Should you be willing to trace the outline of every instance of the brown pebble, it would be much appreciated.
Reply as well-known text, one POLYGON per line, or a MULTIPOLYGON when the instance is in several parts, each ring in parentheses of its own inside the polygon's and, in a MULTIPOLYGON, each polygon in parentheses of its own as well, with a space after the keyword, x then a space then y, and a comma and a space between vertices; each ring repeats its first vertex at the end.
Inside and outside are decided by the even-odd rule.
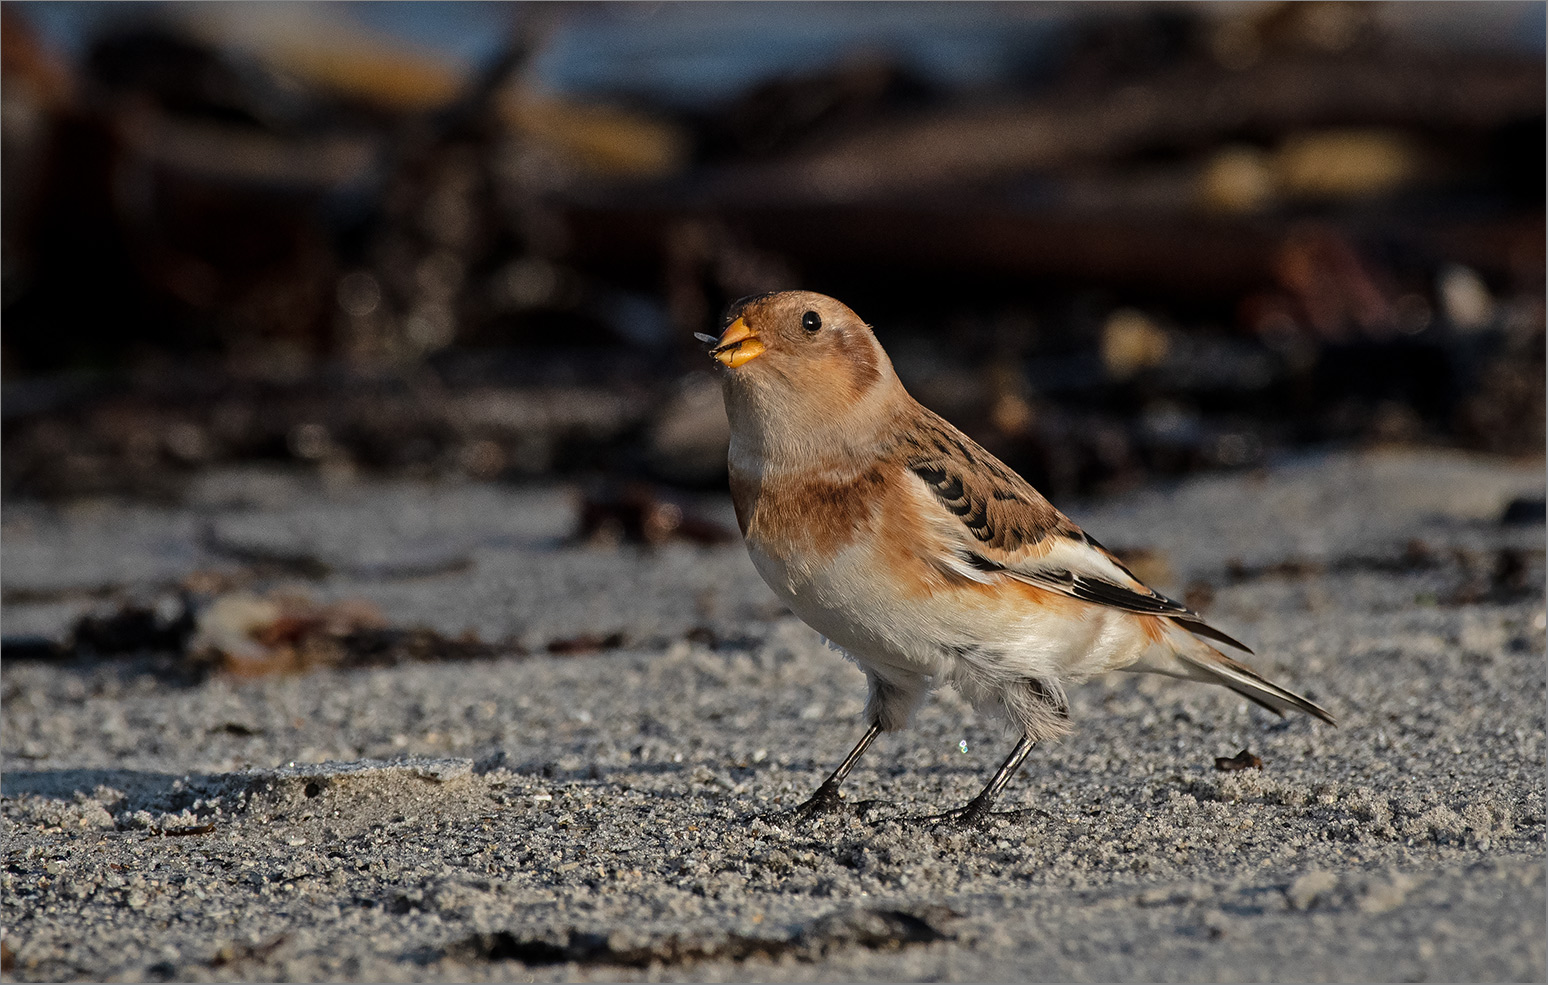
POLYGON ((578 636, 553 640, 546 647, 548 653, 556 655, 576 655, 597 652, 621 647, 627 641, 623 632, 615 632, 605 636, 598 634, 583 634, 578 636))
POLYGON ((1261 758, 1244 748, 1233 757, 1215 757, 1215 768, 1220 771, 1238 771, 1250 768, 1255 769, 1261 769, 1263 765, 1261 758))

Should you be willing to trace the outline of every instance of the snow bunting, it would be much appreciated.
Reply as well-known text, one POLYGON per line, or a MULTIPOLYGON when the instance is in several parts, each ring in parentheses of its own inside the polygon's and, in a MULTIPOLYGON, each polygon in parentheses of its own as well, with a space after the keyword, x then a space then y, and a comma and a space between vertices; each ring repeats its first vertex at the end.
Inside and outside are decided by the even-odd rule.
POLYGON ((1251 651, 1182 605, 1153 591, 1010 468, 908 394, 871 330, 848 306, 818 293, 791 291, 744 298, 729 307, 720 337, 701 335, 723 371, 723 394, 732 432, 728 467, 736 515, 753 563, 769 586, 798 616, 857 661, 868 679, 867 730, 847 758, 795 813, 806 818, 837 806, 841 782, 880 732, 901 729, 933 683, 950 683, 977 707, 998 708, 1020 732, 1015 748, 976 799, 944 817, 971 824, 983 818, 1035 743, 1070 731, 1066 686, 1112 670, 1144 671, 1223 685, 1280 715, 1292 708, 1332 723, 1329 713, 1222 653, 1212 643, 1251 651))

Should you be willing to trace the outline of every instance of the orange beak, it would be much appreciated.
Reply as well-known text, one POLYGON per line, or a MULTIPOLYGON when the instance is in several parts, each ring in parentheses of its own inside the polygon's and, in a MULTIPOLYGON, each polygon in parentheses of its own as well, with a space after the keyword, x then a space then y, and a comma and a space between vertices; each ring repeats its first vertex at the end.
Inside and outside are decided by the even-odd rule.
POLYGON ((720 337, 716 346, 710 350, 710 355, 718 361, 730 368, 740 367, 763 353, 766 348, 754 331, 750 329, 743 318, 737 317, 726 329, 720 337))

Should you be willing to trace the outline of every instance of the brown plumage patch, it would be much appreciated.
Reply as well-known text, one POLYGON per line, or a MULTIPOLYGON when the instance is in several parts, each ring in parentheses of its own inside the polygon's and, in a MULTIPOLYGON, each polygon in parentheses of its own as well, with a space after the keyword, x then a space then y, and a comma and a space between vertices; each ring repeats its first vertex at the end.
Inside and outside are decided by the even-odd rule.
POLYGON ((821 393, 822 406, 831 408, 833 415, 841 415, 860 400, 880 377, 874 359, 867 346, 857 344, 842 350, 829 351, 808 359, 802 369, 802 387, 813 393, 821 393))
POLYGON ((852 386, 857 393, 863 394, 882 379, 876 355, 869 339, 846 335, 840 344, 847 358, 852 386))
POLYGON ((1014 580, 1007 580, 996 584, 984 585, 974 583, 970 591, 978 591, 995 599, 1004 599, 1007 592, 1014 592, 1025 600, 1025 607, 1034 608, 1072 620, 1078 620, 1092 614, 1091 604, 1054 590, 1014 580))
MULTIPOLYGON (((928 525, 911 490, 897 479, 904 478, 900 468, 894 464, 892 470, 895 480, 889 484, 877 484, 882 493, 881 522, 876 544, 877 563, 888 571, 904 593, 914 597, 927 597, 939 592, 960 587, 964 584, 980 586, 939 562, 949 551, 939 532, 928 525)), ((883 474, 881 469, 872 469, 879 481, 883 474)))
POLYGON ((1141 630, 1147 639, 1152 643, 1159 643, 1167 633, 1168 625, 1163 622, 1161 617, 1149 616, 1139 616, 1141 630))
POLYGON ((975 584, 944 567, 933 563, 931 558, 922 557, 922 542, 916 537, 914 529, 889 522, 883 525, 875 543, 878 563, 889 572, 889 580, 901 594, 913 598, 930 598, 938 593, 959 587, 964 583, 971 585, 975 584))
POLYGON ((875 468, 849 479, 754 479, 732 472, 732 493, 738 517, 747 538, 772 555, 781 558, 800 557, 804 563, 822 563, 872 529, 881 496, 882 474, 875 468))

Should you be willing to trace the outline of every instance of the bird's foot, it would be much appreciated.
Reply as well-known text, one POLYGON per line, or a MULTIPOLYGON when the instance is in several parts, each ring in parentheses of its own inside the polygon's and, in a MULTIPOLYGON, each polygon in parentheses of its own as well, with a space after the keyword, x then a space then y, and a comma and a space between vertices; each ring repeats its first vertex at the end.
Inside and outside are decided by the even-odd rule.
POLYGON ((843 799, 840 794, 838 785, 824 782, 808 800, 794 808, 766 815, 764 819, 771 822, 787 824, 801 824, 837 811, 843 806, 843 799))
POLYGON ((964 806, 939 814, 914 817, 907 819, 915 823, 935 827, 952 827, 962 829, 980 828, 986 825, 991 815, 990 810, 991 803, 976 798, 964 806))

